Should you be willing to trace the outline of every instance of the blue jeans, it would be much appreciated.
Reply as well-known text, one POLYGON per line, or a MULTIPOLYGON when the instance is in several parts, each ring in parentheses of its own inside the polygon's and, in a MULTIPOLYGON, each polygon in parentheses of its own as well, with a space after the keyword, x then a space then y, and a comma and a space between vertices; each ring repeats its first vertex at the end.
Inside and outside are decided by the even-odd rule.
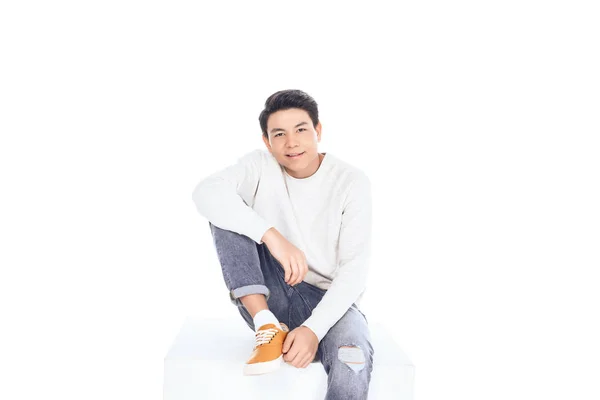
MULTIPOLYGON (((239 312, 251 330, 255 331, 253 319, 242 303, 240 297, 251 294, 264 294, 269 308, 279 321, 285 323, 291 331, 301 325, 311 314, 327 291, 302 281, 294 287, 285 283, 285 273, 279 261, 272 256, 266 244, 259 245, 247 236, 219 228, 209 222, 214 242, 231 302, 238 307, 239 312)), ((367 399, 373 364, 374 350, 371 343, 369 327, 365 316, 354 303, 321 340, 315 358, 312 362, 321 362, 328 376, 328 383, 326 400, 341 399, 367 399)))

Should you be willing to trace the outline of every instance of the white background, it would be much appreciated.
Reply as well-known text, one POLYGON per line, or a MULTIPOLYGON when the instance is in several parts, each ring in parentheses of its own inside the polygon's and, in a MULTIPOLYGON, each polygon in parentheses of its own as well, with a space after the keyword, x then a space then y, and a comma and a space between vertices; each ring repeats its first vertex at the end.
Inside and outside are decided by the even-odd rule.
POLYGON ((599 339, 600 195, 599 128, 600 92, 600 16, 591 1, 413 2, 247 2, 212 4, 188 1, 47 2, 5 1, 0 7, 0 215, 1 399, 161 399, 163 360, 186 315, 231 316, 238 312, 229 302, 206 220, 198 214, 190 196, 197 181, 263 144, 257 118, 267 97, 276 90, 296 88, 311 94, 319 104, 324 136, 318 150, 329 151, 365 170, 374 184, 374 237, 371 273, 363 308, 369 318, 389 324, 397 341, 416 365, 416 399, 600 399, 600 348, 599 339))

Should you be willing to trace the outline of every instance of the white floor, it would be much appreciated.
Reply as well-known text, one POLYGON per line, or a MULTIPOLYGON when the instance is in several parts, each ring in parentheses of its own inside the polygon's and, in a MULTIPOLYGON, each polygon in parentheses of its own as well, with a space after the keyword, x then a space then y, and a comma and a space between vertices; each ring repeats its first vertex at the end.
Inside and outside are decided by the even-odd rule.
MULTIPOLYGON (((164 370, 164 400, 205 399, 225 399, 284 398, 288 400, 324 399, 325 395, 327 376, 321 364, 315 362, 303 370, 284 363, 278 371, 264 375, 246 376, 242 374, 243 365, 250 355, 254 342, 254 335, 241 318, 215 319, 207 319, 199 317, 189 317, 184 321, 181 331, 175 339, 165 359, 164 370)), ((374 350, 374 365, 369 392, 369 400, 412 400, 415 368, 412 363, 387 332, 386 327, 380 323, 370 322, 374 350)))

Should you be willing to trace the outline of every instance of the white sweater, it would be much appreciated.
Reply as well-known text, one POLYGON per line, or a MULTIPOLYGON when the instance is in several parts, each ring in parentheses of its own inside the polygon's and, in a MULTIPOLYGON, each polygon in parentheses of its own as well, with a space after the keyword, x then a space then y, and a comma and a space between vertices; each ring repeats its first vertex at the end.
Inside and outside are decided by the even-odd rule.
POLYGON ((199 213, 217 227, 242 234, 262 245, 262 237, 269 228, 274 227, 290 242, 305 253, 309 270, 303 281, 328 291, 303 325, 311 329, 320 341, 334 324, 346 313, 354 302, 358 307, 365 291, 370 256, 372 221, 371 182, 364 172, 327 152, 316 172, 309 177, 301 179, 291 177, 267 149, 256 149, 239 158, 237 163, 212 174, 200 181, 193 191, 193 199, 199 213))

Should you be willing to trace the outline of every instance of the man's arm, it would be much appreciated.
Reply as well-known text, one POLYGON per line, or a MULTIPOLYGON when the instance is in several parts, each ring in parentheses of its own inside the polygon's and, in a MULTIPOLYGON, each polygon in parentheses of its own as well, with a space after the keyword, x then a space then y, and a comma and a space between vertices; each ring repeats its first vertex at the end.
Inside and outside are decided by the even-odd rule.
POLYGON ((372 219, 372 210, 371 187, 370 181, 366 175, 362 174, 352 183, 343 213, 339 240, 338 261, 338 268, 330 286, 310 317, 302 325, 312 330, 320 342, 334 324, 344 315, 365 289, 369 264, 371 243, 372 219))
POLYGON ((212 174, 198 183, 192 193, 192 198, 199 213, 214 225, 220 228, 242 234, 249 237, 259 244, 262 244, 262 238, 266 231, 273 226, 244 202, 243 197, 249 198, 254 195, 260 179, 262 166, 262 155, 258 149, 241 157, 238 162, 212 174))

